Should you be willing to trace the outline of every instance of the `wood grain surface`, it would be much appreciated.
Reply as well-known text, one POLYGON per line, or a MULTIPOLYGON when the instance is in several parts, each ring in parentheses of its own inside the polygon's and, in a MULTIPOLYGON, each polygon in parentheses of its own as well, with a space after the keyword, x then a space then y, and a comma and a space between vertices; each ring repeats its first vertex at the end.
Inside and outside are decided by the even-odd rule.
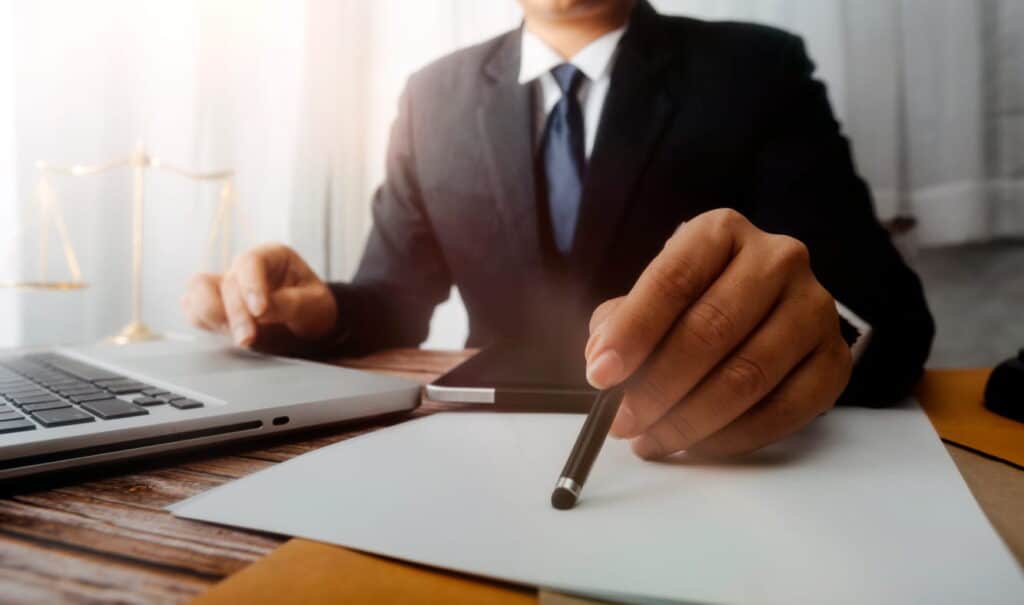
MULTIPOLYGON (((224 445, 202 451, 48 476, 0 487, 0 604, 37 603, 184 603, 287 541, 287 537, 227 528, 176 518, 163 510, 165 506, 292 457, 347 438, 433 412, 457 407, 425 401, 420 408, 404 416, 370 420, 250 442, 224 445)), ((1019 559, 1024 555, 1024 535, 1014 510, 1020 510, 1024 472, 949 445, 972 490, 1019 559)), ((473 353, 469 352, 438 352, 415 350, 394 350, 359 359, 338 360, 336 364, 406 377, 426 383, 473 353)), ((541 602, 562 602, 557 595, 541 593, 541 602)))

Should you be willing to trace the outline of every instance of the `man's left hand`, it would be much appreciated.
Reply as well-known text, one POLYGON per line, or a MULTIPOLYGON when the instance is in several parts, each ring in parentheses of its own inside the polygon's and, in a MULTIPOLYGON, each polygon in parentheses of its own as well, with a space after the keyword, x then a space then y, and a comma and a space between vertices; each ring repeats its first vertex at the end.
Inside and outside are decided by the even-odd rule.
POLYGON ((690 455, 718 457, 750 452, 795 432, 832 407, 849 380, 852 364, 850 349, 842 337, 834 301, 811 272, 808 249, 796 239, 761 231, 735 211, 723 209, 704 213, 679 228, 625 296, 606 301, 594 311, 586 351, 588 380, 595 388, 607 388, 625 382, 627 392, 610 431, 613 436, 631 439, 633 450, 643 458, 659 458, 684 450, 690 455))

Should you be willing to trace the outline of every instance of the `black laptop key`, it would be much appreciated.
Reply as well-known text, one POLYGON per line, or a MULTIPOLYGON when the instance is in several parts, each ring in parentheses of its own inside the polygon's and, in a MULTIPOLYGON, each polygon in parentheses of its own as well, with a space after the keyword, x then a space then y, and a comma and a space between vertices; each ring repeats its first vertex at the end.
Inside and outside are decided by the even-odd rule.
POLYGON ((143 390, 153 388, 152 385, 149 385, 137 380, 126 378, 124 378, 118 381, 104 383, 107 385, 127 385, 140 387, 143 390))
POLYGON ((134 398, 133 403, 138 405, 145 406, 150 407, 148 406, 162 405, 166 403, 165 401, 157 397, 145 396, 134 398))
POLYGON ((102 380, 106 381, 123 379, 125 377, 109 372, 93 369, 84 371, 68 372, 68 373, 81 379, 91 382, 96 382, 102 380))
POLYGON ((97 393, 103 393, 104 391, 96 387, 90 385, 85 387, 72 387, 68 388, 62 387, 55 387, 53 390, 65 396, 78 395, 85 395, 97 393))
POLYGON ((5 394, 6 398, 13 400, 16 398, 28 398, 38 396, 50 395, 50 392, 43 389, 35 388, 30 389, 23 389, 16 391, 12 391, 5 394))
POLYGON ((86 382, 65 376, 61 378, 45 381, 42 383, 51 388, 64 388, 87 387, 91 386, 91 383, 86 382))
POLYGON ((0 384, 0 392, 6 393, 10 392, 14 392, 37 388, 35 384, 26 380, 22 380, 18 381, 14 381, 0 384))
POLYGON ((151 387, 142 383, 135 382, 133 383, 105 383, 102 387, 109 392, 117 395, 141 392, 151 387))
POLYGON ((179 399, 184 399, 184 396, 172 393, 166 393, 162 395, 156 396, 155 397, 160 399, 166 403, 170 403, 172 401, 179 399))
POLYGON ((12 410, 4 410, 0 412, 0 422, 6 421, 23 418, 23 416, 17 412, 12 410))
POLYGON ((51 388, 68 389, 96 389, 100 387, 90 382, 85 382, 76 380, 76 381, 71 382, 52 386, 51 388))
POLYGON ((21 409, 27 412, 31 412, 69 407, 71 407, 71 405, 65 401, 54 401, 50 402, 44 402, 24 405, 21 409))
POLYGON ((27 395, 35 393, 42 393, 47 392, 47 389, 33 383, 28 384, 17 388, 8 389, 4 392, 10 395, 27 395))
POLYGON ((72 395, 67 398, 76 403, 82 403, 92 401, 111 399, 111 394, 106 392, 99 392, 85 395, 72 395))
POLYGON ((121 377, 113 373, 90 366, 86 364, 58 356, 46 360, 46 361, 63 372, 81 380, 88 381, 118 379, 121 377))
POLYGON ((44 386, 33 383, 29 385, 15 390, 10 391, 11 394, 20 395, 27 395, 35 393, 44 393, 49 392, 49 389, 44 386))
POLYGON ((82 407, 104 419, 112 419, 143 415, 150 413, 146 409, 133 403, 117 399, 105 399, 107 400, 92 401, 82 404, 82 407))
POLYGON ((12 397, 11 399, 15 404, 22 405, 34 403, 39 403, 60 400, 57 395, 45 393, 47 394, 43 394, 29 397, 21 396, 12 397))
POLYGON ((203 407, 204 404, 196 400, 185 398, 180 398, 169 401, 168 403, 172 406, 179 409, 191 409, 203 407))
POLYGON ((33 419, 34 418, 46 427, 56 427, 81 423, 91 422, 96 419, 84 411, 71 407, 38 411, 32 414, 33 419))
POLYGON ((150 388, 142 391, 143 395, 150 397, 153 397, 170 394, 166 390, 158 388, 150 388))
POLYGON ((18 432, 36 429, 35 424, 28 420, 22 419, 14 419, 16 420, 11 420, 0 422, 0 434, 18 432))

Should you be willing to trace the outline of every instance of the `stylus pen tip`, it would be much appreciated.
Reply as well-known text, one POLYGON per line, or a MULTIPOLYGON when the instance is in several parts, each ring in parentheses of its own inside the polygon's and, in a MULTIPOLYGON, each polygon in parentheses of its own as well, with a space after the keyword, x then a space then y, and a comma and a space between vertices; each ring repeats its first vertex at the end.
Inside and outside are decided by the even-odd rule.
POLYGON ((551 505, 560 511, 566 511, 574 507, 580 497, 580 484, 566 477, 561 477, 551 494, 551 505))
POLYGON ((571 490, 565 487, 559 486, 554 489, 551 498, 551 503, 554 508, 560 510, 567 510, 573 508, 577 501, 577 495, 571 490))

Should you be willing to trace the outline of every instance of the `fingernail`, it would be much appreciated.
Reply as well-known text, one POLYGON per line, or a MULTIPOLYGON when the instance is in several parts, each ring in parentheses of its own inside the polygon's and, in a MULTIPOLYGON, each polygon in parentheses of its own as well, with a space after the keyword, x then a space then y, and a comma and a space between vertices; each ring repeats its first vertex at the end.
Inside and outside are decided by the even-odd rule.
POLYGON ((245 324, 236 326, 233 330, 233 333, 236 343, 241 346, 245 346, 251 341, 253 334, 251 328, 245 324))
POLYGON ((602 336, 602 329, 608 321, 606 317, 601 323, 596 326, 590 334, 585 349, 585 358, 589 361, 591 354, 598 344, 602 336))
POLYGON ((246 301, 250 312, 254 315, 259 316, 265 311, 266 303, 265 297, 260 294, 253 292, 251 292, 246 295, 246 301))
POLYGON ((636 424, 636 418, 628 405, 624 404, 619 408, 611 426, 609 435, 615 438, 620 439, 628 437, 634 431, 636 424))
POLYGON ((632 448, 635 454, 640 457, 646 459, 656 458, 661 456, 661 447, 655 440, 645 434, 638 437, 632 442, 632 448))
POLYGON ((596 388, 600 389, 604 389, 616 384, 621 380, 624 366, 622 359, 618 353, 612 349, 608 349, 601 353, 587 365, 587 379, 590 384, 596 388))
POLYGON ((589 363, 591 353, 595 343, 597 339, 596 339, 594 335, 591 335, 587 342, 584 354, 585 358, 589 363))

